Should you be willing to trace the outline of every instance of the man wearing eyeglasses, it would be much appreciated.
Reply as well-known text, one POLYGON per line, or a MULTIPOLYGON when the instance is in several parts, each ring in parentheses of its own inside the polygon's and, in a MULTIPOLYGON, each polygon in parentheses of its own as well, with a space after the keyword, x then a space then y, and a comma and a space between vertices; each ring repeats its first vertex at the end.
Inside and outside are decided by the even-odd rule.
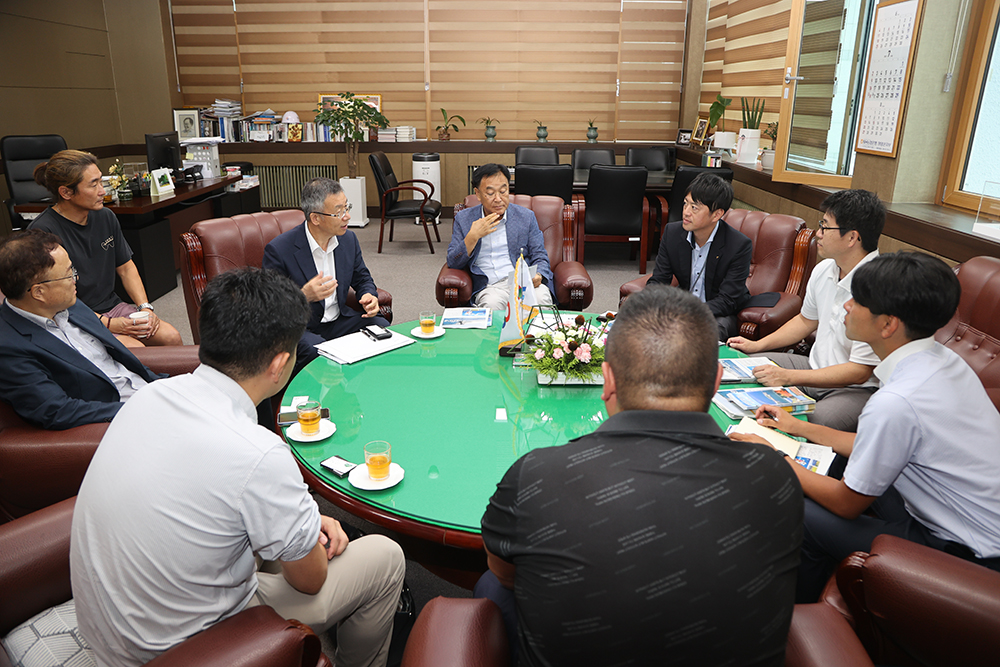
POLYGON ((348 229, 351 206, 344 191, 338 182, 328 178, 316 178, 305 184, 301 194, 301 207, 306 217, 303 224, 273 239, 265 249, 262 268, 278 270, 299 285, 310 304, 312 315, 298 350, 298 370, 317 356, 314 346, 321 342, 356 332, 366 325, 389 326, 389 322, 380 316, 376 286, 364 261, 356 235, 348 229), (353 288, 364 312, 358 312, 346 304, 349 288, 353 288))
POLYGON ((0 287, 7 299, 0 308, 0 398, 10 404, 23 419, 48 429, 66 429, 84 424, 111 421, 125 401, 139 389, 159 377, 147 368, 112 335, 94 312, 77 299, 76 286, 78 274, 58 237, 46 231, 34 229, 13 234, 0 242, 0 287))
POLYGON ((815 411, 809 416, 809 421, 843 431, 856 432, 858 418, 868 399, 879 386, 872 370, 881 362, 868 343, 848 339, 844 322, 844 304, 852 298, 851 282, 857 268, 878 256, 878 243, 885 220, 885 208, 876 194, 864 190, 854 189, 837 192, 827 197, 820 207, 824 214, 817 233, 817 250, 823 259, 814 269, 809 280, 801 312, 776 331, 756 342, 737 336, 727 341, 730 346, 748 354, 788 348, 815 332, 815 340, 808 358, 798 355, 771 352, 766 355, 778 365, 761 366, 753 369, 758 382, 767 386, 802 386, 805 392, 817 400, 815 411))

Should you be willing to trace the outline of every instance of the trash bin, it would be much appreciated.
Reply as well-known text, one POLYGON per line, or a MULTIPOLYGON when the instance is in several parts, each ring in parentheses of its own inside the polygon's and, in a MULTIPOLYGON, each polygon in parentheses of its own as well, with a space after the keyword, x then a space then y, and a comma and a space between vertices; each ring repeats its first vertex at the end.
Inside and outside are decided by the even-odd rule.
MULTIPOLYGON (((436 153, 414 153, 412 156, 412 178, 424 180, 431 182, 435 188, 431 199, 438 201, 442 201, 441 183, 440 154, 436 153)), ((414 186, 426 191, 427 187, 415 182, 414 186)), ((415 192, 411 192, 414 199, 421 198, 419 194, 415 192)))

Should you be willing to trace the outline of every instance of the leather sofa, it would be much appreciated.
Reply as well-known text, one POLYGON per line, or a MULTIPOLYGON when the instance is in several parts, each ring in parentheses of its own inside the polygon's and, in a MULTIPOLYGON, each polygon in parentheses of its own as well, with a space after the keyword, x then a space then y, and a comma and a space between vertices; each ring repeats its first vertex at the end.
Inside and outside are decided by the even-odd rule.
MULTIPOLYGON (((807 228, 804 221, 798 217, 732 208, 725 216, 725 222, 751 239, 753 250, 747 286, 751 296, 769 292, 779 292, 779 302, 774 306, 745 308, 739 312, 740 335, 756 341, 772 333, 800 312, 808 278, 816 262, 816 243, 813 231, 807 228)), ((621 285, 620 300, 624 300, 629 295, 644 288, 651 274, 621 285)))
POLYGON ((510 665, 509 644, 499 609, 491 600, 471 598, 463 599, 436 597, 426 604, 416 621, 407 641, 402 660, 402 667, 506 667, 510 665))
POLYGON ((1000 409, 1000 312, 1000 259, 982 256, 973 258, 955 268, 962 290, 959 307, 949 323, 935 334, 935 338, 964 358, 977 374, 994 404, 1000 409))
MULTIPOLYGON (((30 424, 20 418, 9 404, 0 401, 0 523, 35 511, 76 495, 90 461, 107 427, 106 423, 85 425, 60 431, 49 431, 30 424)), ((175 375, 193 371, 198 364, 198 346, 162 346, 131 349, 139 359, 154 372, 175 375)))
MULTIPOLYGON (((510 198, 511 203, 530 209, 534 212, 542 233, 554 279, 556 300, 561 307, 576 311, 584 311, 593 300, 594 289, 592 279, 582 264, 574 260, 575 248, 573 237, 575 226, 575 213, 572 206, 566 206, 560 197, 540 195, 536 196, 514 195, 510 198)), ((440 305, 447 308, 468 305, 472 296, 472 281, 470 273, 461 269, 453 269, 444 264, 436 281, 435 296, 440 305)), ((475 195, 468 195, 462 204, 455 205, 455 213, 480 204, 475 195)))
MULTIPOLYGON (((69 561, 70 531, 75 497, 0 526, 0 637, 4 637, 15 627, 47 609, 69 600, 72 596, 69 561)), ((322 652, 319 638, 305 625, 281 618, 272 608, 260 606, 245 610, 190 638, 147 664, 155 667, 237 665, 244 667, 330 667, 330 662, 322 652)), ((6 651, 0 650, 0 667, 11 667, 11 662, 6 651)))
MULTIPOLYGON (((261 267, 265 246, 280 234, 301 224, 304 219, 302 211, 297 209, 237 215, 229 218, 217 218, 198 222, 180 237, 182 282, 192 334, 196 344, 201 340, 198 322, 201 300, 208 283, 215 276, 229 270, 246 266, 261 267)), ((392 295, 378 288, 378 298, 381 316, 392 322, 392 295)), ((348 295, 348 306, 360 310, 352 288, 348 295)))

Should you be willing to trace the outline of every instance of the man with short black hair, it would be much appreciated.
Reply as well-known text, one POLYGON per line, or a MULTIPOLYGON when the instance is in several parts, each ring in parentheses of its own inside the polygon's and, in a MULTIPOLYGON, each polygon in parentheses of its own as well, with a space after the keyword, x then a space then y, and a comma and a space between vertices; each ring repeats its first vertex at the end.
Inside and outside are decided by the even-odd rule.
POLYGON ((809 421, 840 430, 855 431, 858 417, 879 382, 871 374, 879 359, 866 342, 849 340, 845 334, 842 312, 843 306, 851 297, 852 279, 857 269, 878 256, 878 243, 885 220, 885 208, 875 193, 855 189, 839 191, 828 196, 821 205, 824 216, 816 233, 818 254, 825 259, 814 268, 809 280, 801 312, 776 331, 758 341, 735 336, 727 341, 730 346, 751 355, 766 351, 791 347, 815 332, 815 340, 808 357, 770 351, 765 355, 776 363, 754 368, 757 381, 767 386, 799 386, 810 396, 818 400, 815 410, 809 417, 809 421))
POLYGON ((66 429, 85 424, 111 421, 126 400, 142 387, 160 377, 143 365, 104 325, 93 311, 77 299, 76 286, 78 273, 57 236, 39 229, 15 233, 0 241, 0 288, 7 299, 0 308, 0 398, 10 404, 23 419, 48 429, 66 429))
POLYGON ((73 593, 82 635, 96 654, 98 664, 114 667, 141 665, 200 631, 250 606, 267 605, 322 632, 337 624, 337 666, 384 666, 405 569, 401 548, 389 539, 375 534, 349 542, 338 521, 320 515, 287 444, 277 435, 257 425, 255 406, 286 386, 295 361, 295 350, 310 315, 305 296, 290 280, 274 271, 246 268, 217 275, 206 288, 200 313, 201 365, 192 373, 154 383, 133 397, 109 427, 85 476, 74 510, 70 552, 73 593), (259 571, 255 557, 267 561, 259 571))
POLYGON ((469 209, 465 209, 456 214, 447 256, 447 265, 451 268, 468 270, 472 278, 472 305, 501 311, 506 308, 510 290, 507 277, 513 271, 519 256, 523 255, 528 265, 537 267, 537 272, 533 277, 534 294, 539 304, 548 305, 554 303, 555 295, 553 277, 543 237, 534 214, 531 210, 508 202, 510 174, 505 166, 493 162, 477 167, 472 176, 472 184, 480 205, 469 209))
POLYGON ((599 665, 638 664, 781 666, 791 616, 802 519, 801 491, 792 474, 773 450, 728 441, 707 411, 722 375, 717 357, 716 324, 707 306, 685 291, 655 284, 631 296, 620 310, 607 340, 603 395, 609 417, 595 432, 558 447, 539 448, 518 459, 504 475, 481 520, 489 569, 476 587, 476 595, 498 602, 522 665, 573 664, 599 665))
MULTIPOLYGON (((815 601, 837 563, 854 551, 868 551, 875 535, 887 533, 952 553, 1000 571, 1000 416, 975 373, 961 357, 932 338, 936 331, 949 322, 959 303, 960 283, 952 270, 940 260, 922 253, 898 253, 879 256, 858 269, 852 282, 853 298, 844 305, 847 338, 868 343, 881 360, 874 372, 883 384, 866 405, 860 417, 856 435, 801 421, 770 405, 757 411, 758 422, 833 448, 849 458, 842 480, 820 476, 791 461, 807 498, 798 594, 799 602, 815 601)), ((745 441, 754 436, 732 436, 745 441)))
POLYGON ((683 220, 665 225, 654 269, 648 284, 670 284, 675 276, 680 287, 689 291, 708 305, 718 324, 718 340, 725 340, 739 332, 738 311, 745 307, 750 298, 746 283, 749 273, 752 254, 752 243, 750 239, 724 222, 723 217, 730 207, 733 197, 731 184, 718 175, 707 172, 698 175, 690 185, 684 199, 683 220))

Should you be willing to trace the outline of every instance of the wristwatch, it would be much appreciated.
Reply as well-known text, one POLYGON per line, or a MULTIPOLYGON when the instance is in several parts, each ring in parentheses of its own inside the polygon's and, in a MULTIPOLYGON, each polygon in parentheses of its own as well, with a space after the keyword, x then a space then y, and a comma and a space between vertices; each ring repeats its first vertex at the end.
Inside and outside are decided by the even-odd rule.
POLYGON ((137 310, 147 310, 155 312, 154 307, 149 302, 145 302, 137 305, 137 310))

